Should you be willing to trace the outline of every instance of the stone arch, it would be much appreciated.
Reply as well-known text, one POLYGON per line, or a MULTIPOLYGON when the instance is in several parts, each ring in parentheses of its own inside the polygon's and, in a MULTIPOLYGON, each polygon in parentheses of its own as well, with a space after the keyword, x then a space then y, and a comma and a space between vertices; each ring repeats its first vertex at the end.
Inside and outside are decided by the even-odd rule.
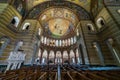
POLYGON ((55 64, 56 63, 62 63, 62 56, 61 51, 57 51, 56 54, 55 64))
POLYGON ((100 64, 104 66, 105 65, 104 61, 105 63, 104 58, 102 52, 101 47, 98 41, 94 41, 92 44, 97 53, 97 56, 95 57, 98 57, 100 61, 100 64))
POLYGON ((14 27, 18 27, 18 25, 20 21, 20 19, 16 16, 14 17, 13 18, 10 23, 10 24, 16 26, 14 27))
POLYGON ((24 43, 24 41, 23 40, 19 40, 15 43, 15 47, 14 51, 16 51, 21 50, 24 43))
POLYGON ((41 64, 47 64, 47 60, 48 52, 47 50, 44 50, 42 55, 42 59, 41 64))
POLYGON ((25 23, 22 28, 22 30, 29 30, 30 24, 31 23, 25 23))
POLYGON ((87 29, 90 31, 95 31, 95 29, 93 25, 94 24, 87 24, 87 29))
POLYGON ((63 62, 65 63, 69 63, 69 59, 68 52, 67 51, 63 51, 63 62))
POLYGON ((77 63, 80 64, 81 63, 79 51, 80 50, 76 49, 76 53, 77 63))
POLYGON ((75 54, 73 50, 70 50, 70 63, 73 64, 75 63, 75 54))
POLYGON ((99 17, 96 22, 97 24, 98 29, 99 29, 105 26, 105 22, 104 18, 100 17, 99 17))
POLYGON ((114 40, 116 39, 114 39, 110 37, 110 38, 107 39, 106 42, 109 49, 113 57, 117 64, 118 65, 120 65, 120 56, 119 55, 120 51, 120 47, 118 45, 117 41, 114 40))
POLYGON ((54 63, 55 54, 53 50, 51 50, 49 54, 49 63, 54 63))
POLYGON ((60 51, 57 51, 56 54, 56 58, 61 58, 62 56, 60 51))

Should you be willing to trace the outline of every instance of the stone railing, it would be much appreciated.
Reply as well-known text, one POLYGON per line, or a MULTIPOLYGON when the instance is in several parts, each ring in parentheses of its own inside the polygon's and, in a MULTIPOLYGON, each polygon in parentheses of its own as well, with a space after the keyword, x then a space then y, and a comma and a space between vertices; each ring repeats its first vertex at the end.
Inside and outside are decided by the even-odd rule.
POLYGON ((25 53, 23 51, 19 51, 15 52, 16 51, 12 51, 11 50, 10 55, 7 60, 8 63, 6 71, 7 70, 19 69, 21 65, 21 62, 22 64, 25 59, 25 53), (12 66, 12 67, 11 68, 11 66, 12 66))

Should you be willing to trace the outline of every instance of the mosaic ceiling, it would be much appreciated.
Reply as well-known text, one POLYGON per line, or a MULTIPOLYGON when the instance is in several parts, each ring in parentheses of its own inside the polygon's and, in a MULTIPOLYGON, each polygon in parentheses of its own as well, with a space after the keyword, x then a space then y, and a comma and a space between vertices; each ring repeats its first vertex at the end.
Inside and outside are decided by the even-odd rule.
POLYGON ((44 28, 48 29, 48 30, 52 37, 53 36, 59 37, 67 35, 68 33, 74 29, 75 29, 74 25, 75 26, 78 24, 79 20, 78 20, 76 15, 71 11, 69 9, 63 8, 51 8, 46 10, 41 14, 41 15, 39 19, 40 23, 41 21, 42 26, 44 26, 44 28))
MULTIPOLYGON (((66 1, 68 1, 79 5, 85 9, 89 12, 90 10, 90 1, 92 0, 64 0, 66 1)), ((41 3, 48 1, 53 1, 51 0, 27 0, 29 4, 28 3, 28 8, 29 10, 35 6, 41 3)), ((54 0, 57 1, 63 1, 63 0, 54 0)))
POLYGON ((77 26, 78 22, 81 20, 91 19, 90 18, 89 13, 90 3, 89 5, 90 1, 91 0, 56 0, 53 2, 50 0, 28 0, 28 6, 30 10, 29 12, 28 19, 39 19, 40 24, 41 24, 45 31, 45 35, 49 35, 49 37, 57 38, 61 38, 62 36, 62 38, 70 34, 72 32, 73 34, 76 28, 74 27, 77 26))

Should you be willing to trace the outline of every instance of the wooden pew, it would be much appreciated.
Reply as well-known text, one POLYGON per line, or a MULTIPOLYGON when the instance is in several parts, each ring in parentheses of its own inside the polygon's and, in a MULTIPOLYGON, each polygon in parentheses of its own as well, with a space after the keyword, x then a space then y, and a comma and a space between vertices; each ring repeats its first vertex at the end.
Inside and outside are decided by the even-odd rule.
POLYGON ((28 75, 25 77, 25 80, 36 80, 37 78, 36 77, 36 73, 32 73, 28 75))
POLYGON ((16 74, 13 72, 12 72, 8 74, 2 74, 4 75, 0 76, 0 80, 16 80, 17 78, 17 74, 16 74))
POLYGON ((107 72, 103 71, 98 71, 100 72, 97 71, 93 73, 96 73, 94 74, 107 78, 109 80, 120 80, 114 76, 111 76, 105 73, 107 72))
POLYGON ((86 76, 87 76, 93 80, 109 80, 106 78, 95 74, 91 71, 86 71, 85 74, 86 72, 86 76))
POLYGON ((26 72, 22 72, 18 74, 17 79, 18 80, 24 80, 26 76, 26 72))

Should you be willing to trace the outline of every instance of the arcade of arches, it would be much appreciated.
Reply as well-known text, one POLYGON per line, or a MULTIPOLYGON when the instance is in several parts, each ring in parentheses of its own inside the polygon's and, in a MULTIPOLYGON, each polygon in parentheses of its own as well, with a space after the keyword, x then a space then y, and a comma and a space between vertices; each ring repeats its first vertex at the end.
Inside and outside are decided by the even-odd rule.
MULTIPOLYGON (((0 71, 5 71, 21 69, 21 67, 30 66, 44 66, 51 67, 55 68, 58 69, 58 80, 62 80, 60 78, 59 67, 65 68, 61 66, 66 65, 67 69, 72 67, 67 67, 70 66, 74 67, 77 66, 78 71, 81 67, 84 68, 92 66, 96 68, 97 66, 106 68, 106 66, 109 67, 114 67, 114 69, 119 69, 120 63, 120 0, 0 0, 0 71), (57 68, 56 67, 57 64, 58 66, 57 68)), ((47 68, 42 67, 43 70, 47 70, 47 68)), ((40 77, 41 79, 39 80, 45 80, 40 77)), ((69 74, 67 75, 71 78, 69 74)), ((74 80, 78 80, 77 78, 74 80)))

